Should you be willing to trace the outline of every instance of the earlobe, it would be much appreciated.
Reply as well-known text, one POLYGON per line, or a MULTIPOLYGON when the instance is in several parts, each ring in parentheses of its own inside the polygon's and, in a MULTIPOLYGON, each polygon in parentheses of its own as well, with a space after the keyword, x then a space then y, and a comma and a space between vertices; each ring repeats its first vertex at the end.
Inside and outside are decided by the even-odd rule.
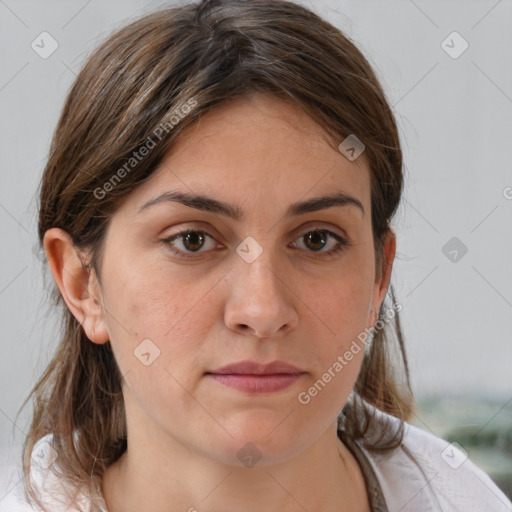
POLYGON ((79 251, 73 243, 68 233, 59 228, 51 228, 45 232, 43 243, 49 266, 56 283, 67 306, 84 330, 90 340, 95 343, 104 343, 109 340, 103 316, 103 309, 100 303, 99 287, 95 286, 96 282, 94 271, 88 268, 84 259, 84 254, 79 251))

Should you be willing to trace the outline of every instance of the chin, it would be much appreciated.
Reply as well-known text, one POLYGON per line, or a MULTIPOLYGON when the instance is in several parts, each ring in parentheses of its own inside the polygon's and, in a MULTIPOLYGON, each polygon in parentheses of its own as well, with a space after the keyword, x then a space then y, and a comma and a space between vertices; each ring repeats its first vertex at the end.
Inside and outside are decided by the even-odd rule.
POLYGON ((257 424, 248 422, 243 424, 237 423, 236 430, 232 424, 225 429, 234 437, 223 436, 223 440, 214 444, 222 449, 213 457, 226 464, 241 467, 245 466, 249 468, 256 466, 260 467, 284 463, 301 453, 308 445, 307 439, 301 438, 299 430, 290 425, 286 425, 282 418, 273 417, 272 421, 264 422, 260 420, 257 424))

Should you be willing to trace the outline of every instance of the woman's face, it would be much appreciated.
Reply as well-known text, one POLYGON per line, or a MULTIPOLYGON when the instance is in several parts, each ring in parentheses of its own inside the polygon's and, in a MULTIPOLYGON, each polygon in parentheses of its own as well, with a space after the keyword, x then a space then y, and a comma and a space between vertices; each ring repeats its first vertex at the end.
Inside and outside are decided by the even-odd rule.
MULTIPOLYGON (((130 194, 113 217, 107 232, 101 272, 101 289, 97 289, 103 308, 103 320, 96 327, 95 336, 109 338, 122 375, 129 432, 145 432, 148 444, 159 438, 176 441, 189 450, 231 464, 241 465, 247 450, 261 459, 259 464, 285 461, 313 444, 335 421, 356 381, 365 350, 350 349, 359 334, 373 325, 387 286, 391 265, 380 280, 376 276, 371 220, 370 175, 364 154, 352 162, 330 147, 322 129, 296 107, 273 97, 258 94, 251 98, 237 99, 209 113, 177 142, 154 175, 130 194), (214 376, 209 373, 227 365, 247 360, 259 363, 283 361, 300 369, 296 376, 214 376), (338 194, 352 197, 344 205, 311 200, 338 194), (333 367, 350 350, 353 357, 338 372, 333 367), (165 200, 163 194, 182 196, 180 200, 165 200), (186 196, 203 196, 203 200, 182 199, 186 196), (320 380, 316 393, 308 391, 320 380)), ((394 238, 385 245, 389 262, 394 258, 394 238)))

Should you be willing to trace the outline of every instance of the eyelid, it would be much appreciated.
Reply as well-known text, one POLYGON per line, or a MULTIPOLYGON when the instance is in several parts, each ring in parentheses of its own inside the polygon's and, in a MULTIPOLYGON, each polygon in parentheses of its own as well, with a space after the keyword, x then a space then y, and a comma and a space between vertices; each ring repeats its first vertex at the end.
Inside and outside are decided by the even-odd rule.
MULTIPOLYGON (((293 230, 290 236, 294 240, 300 235, 311 231, 320 230, 330 231, 342 238, 348 243, 350 242, 350 238, 347 233, 346 230, 332 223, 323 221, 310 221, 293 230), (337 229, 340 232, 336 232, 337 229)), ((211 237, 218 243, 218 238, 225 238, 214 228, 208 223, 200 221, 191 221, 189 224, 185 223, 184 227, 179 227, 178 230, 164 237, 165 241, 184 232, 203 232, 211 237)), ((232 232, 229 234, 235 238, 232 232)))
POLYGON ((342 228, 336 225, 329 222, 321 221, 310 221, 293 231, 293 236, 295 238, 301 234, 316 230, 323 231, 323 230, 332 232, 346 241, 349 242, 349 238, 347 232, 342 228), (338 230, 339 232, 335 231, 338 230))

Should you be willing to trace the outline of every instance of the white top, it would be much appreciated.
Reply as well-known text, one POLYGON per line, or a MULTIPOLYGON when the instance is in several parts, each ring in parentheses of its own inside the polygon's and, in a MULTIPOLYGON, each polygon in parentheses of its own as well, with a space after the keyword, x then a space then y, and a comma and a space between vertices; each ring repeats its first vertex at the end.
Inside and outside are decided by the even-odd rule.
MULTIPOLYGON (((382 494, 385 504, 374 509, 375 511, 390 512, 512 512, 512 503, 484 472, 473 463, 457 446, 405 422, 405 432, 402 444, 395 450, 384 455, 376 455, 364 449, 360 441, 356 441, 359 457, 363 454, 367 459, 362 466, 363 474, 372 489, 371 493, 382 494), (372 476, 376 477, 378 485, 371 485, 372 476), (370 474, 369 465, 375 475, 370 474)), ((48 469, 56 457, 50 445, 52 438, 50 433, 37 442, 32 453, 32 476, 33 482, 44 486, 44 501, 52 512, 79 512, 77 507, 67 508, 58 500, 65 495, 66 485, 48 469)), ((20 498, 22 490, 21 484, 0 502, 0 512, 34 512, 34 510, 20 498)), ((395 429, 399 419, 377 410, 377 429, 374 435, 390 427, 390 423, 395 429)), ((92 512, 86 495, 82 493, 80 502, 85 512, 92 512)), ((103 501, 103 512, 108 512, 103 501)))

